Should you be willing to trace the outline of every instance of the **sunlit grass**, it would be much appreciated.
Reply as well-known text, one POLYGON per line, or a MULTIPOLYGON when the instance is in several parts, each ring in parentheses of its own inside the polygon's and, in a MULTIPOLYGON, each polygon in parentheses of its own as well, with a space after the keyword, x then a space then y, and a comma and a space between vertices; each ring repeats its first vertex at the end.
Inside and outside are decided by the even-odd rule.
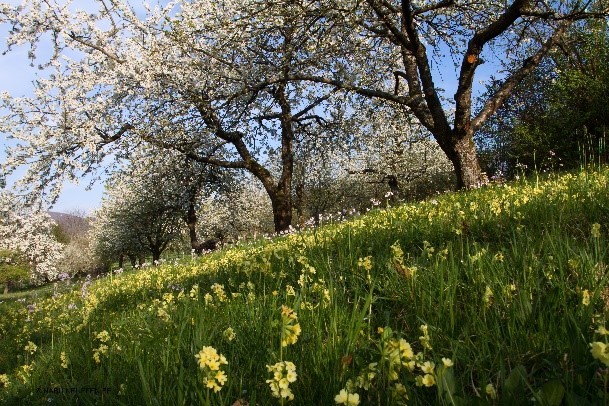
POLYGON ((517 403, 602 402, 606 397, 606 373, 598 343, 596 360, 590 351, 592 342, 606 342, 602 334, 609 306, 607 275, 607 239, 609 219, 608 170, 491 187, 465 193, 448 194, 420 203, 383 210, 315 230, 236 247, 201 258, 82 283, 72 291, 46 299, 14 304, 4 309, 0 329, 0 400, 9 404, 76 404, 206 404, 231 405, 240 400, 252 404, 426 404, 517 403), (205 348, 212 348, 227 360, 215 369, 196 357, 205 348))

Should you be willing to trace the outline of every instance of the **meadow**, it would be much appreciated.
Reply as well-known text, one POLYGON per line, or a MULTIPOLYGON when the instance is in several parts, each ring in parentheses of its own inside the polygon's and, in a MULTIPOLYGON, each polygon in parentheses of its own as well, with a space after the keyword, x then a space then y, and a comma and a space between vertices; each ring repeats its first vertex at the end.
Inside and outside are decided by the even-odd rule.
POLYGON ((41 299, 6 300, 0 304, 0 404, 215 405, 308 405, 545 404, 609 404, 609 356, 606 323, 609 307, 609 283, 607 279, 609 216, 609 168, 533 179, 438 196, 422 202, 375 210, 349 220, 311 230, 237 246, 193 259, 75 284, 73 289, 41 299))

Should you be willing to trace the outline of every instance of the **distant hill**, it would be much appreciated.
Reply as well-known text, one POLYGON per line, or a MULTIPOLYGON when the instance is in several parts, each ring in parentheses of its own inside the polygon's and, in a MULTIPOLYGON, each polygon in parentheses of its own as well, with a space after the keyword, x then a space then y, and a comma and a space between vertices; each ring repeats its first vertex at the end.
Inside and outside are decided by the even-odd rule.
POLYGON ((91 226, 88 219, 83 212, 83 214, 78 213, 72 214, 49 211, 48 213, 52 219, 56 222, 62 233, 70 239, 75 236, 82 235, 88 232, 91 226))

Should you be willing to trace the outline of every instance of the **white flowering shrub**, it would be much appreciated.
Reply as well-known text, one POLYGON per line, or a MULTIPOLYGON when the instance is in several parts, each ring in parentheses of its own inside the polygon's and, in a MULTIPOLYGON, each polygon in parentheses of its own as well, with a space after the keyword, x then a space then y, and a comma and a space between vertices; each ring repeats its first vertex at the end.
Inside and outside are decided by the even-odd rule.
POLYGON ((53 237, 52 232, 54 222, 46 212, 23 204, 15 195, 7 191, 0 191, 0 248, 21 252, 30 265, 31 279, 34 283, 41 283, 57 279, 60 272, 57 265, 62 257, 62 245, 53 237))

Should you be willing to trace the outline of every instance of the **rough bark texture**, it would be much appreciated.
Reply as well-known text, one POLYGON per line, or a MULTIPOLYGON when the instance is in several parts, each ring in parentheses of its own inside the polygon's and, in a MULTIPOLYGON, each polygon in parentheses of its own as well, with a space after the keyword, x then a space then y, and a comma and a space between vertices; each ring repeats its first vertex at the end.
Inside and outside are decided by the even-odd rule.
POLYGON ((455 170, 457 188, 464 189, 476 188, 488 183, 488 179, 485 173, 481 169, 477 156, 474 140, 471 133, 456 140, 454 147, 454 153, 450 158, 455 170))

